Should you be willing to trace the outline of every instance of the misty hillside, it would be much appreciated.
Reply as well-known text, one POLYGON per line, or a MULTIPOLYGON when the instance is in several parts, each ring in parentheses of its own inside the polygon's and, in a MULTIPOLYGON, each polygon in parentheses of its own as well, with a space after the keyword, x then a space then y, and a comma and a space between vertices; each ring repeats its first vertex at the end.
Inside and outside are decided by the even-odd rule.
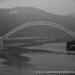
POLYGON ((4 34, 8 32, 12 29, 19 25, 29 22, 34 21, 40 20, 44 20, 47 21, 52 22, 63 25, 69 28, 73 31, 75 31, 75 17, 69 16, 63 16, 55 15, 51 13, 48 13, 40 9, 35 8, 31 7, 14 7, 16 8, 4 9, 0 8, 0 34, 4 34))

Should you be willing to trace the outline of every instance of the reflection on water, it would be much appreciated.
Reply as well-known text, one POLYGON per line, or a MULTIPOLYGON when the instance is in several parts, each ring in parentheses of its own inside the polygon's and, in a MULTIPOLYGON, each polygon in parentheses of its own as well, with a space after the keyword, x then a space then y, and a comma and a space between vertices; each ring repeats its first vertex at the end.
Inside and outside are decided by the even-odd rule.
POLYGON ((0 75, 25 75, 26 73, 27 72, 23 70, 30 69, 34 68, 34 65, 32 65, 31 60, 29 57, 20 55, 21 53, 25 53, 21 50, 21 48, 16 47, 12 48, 13 47, 9 48, 6 48, 2 50, 4 51, 0 52, 0 59, 1 57, 0 62, 0 75), (19 51, 19 52, 18 53, 18 51, 19 51))
MULTIPOLYGON (((75 56, 68 56, 68 55, 57 55, 57 54, 49 54, 48 53, 46 54, 46 53, 44 53, 42 54, 40 53, 38 54, 36 53, 36 54, 33 54, 33 53, 27 54, 27 56, 30 56, 32 58, 32 63, 38 66, 42 66, 43 68, 49 70, 50 69, 53 69, 49 67, 52 67, 55 66, 54 68, 56 68, 56 70, 64 70, 64 69, 67 69, 67 70, 75 70, 75 59, 74 58, 75 58, 75 56), (74 59, 73 61, 72 58, 74 59), (60 68, 58 69, 58 68, 60 68), (56 66, 55 65, 56 65, 56 66), (56 66, 57 66, 57 67, 56 66), (63 67, 64 66, 64 67, 63 67), (60 69, 61 68, 61 69, 60 69)), ((25 54, 26 55, 26 54, 25 54)))
POLYGON ((38 46, 26 47, 24 48, 33 49, 38 49, 49 50, 52 51, 50 50, 54 51, 61 52, 66 52, 66 48, 65 50, 66 46, 66 43, 49 43, 47 44, 40 45, 38 46))
POLYGON ((22 56, 19 54, 15 54, 15 52, 12 53, 5 51, 1 53, 0 56, 2 58, 6 60, 7 61, 3 61, 2 63, 9 66, 14 65, 16 66, 17 63, 17 66, 21 67, 21 65, 25 63, 30 62, 30 58, 26 57, 27 56, 22 56))
MULTIPOLYGON (((34 71, 43 70, 41 71, 50 70, 48 71, 55 70, 62 70, 62 71, 64 70, 75 71, 75 57, 74 55, 70 55, 65 53, 66 52, 65 48, 65 44, 47 44, 45 45, 40 46, 28 47, 24 48, 18 47, 11 47, 4 49, 2 53, 0 53, 0 57, 3 58, 0 62, 1 63, 0 68, 0 73, 3 73, 0 75, 4 74, 2 75, 7 75, 5 74, 10 75, 34 75, 33 72, 34 71), (62 52, 64 53, 59 53, 62 52), (54 53, 55 52, 57 53, 54 53), (4 59, 6 60, 3 60, 4 59)), ((39 75, 41 75, 40 73, 39 75)))

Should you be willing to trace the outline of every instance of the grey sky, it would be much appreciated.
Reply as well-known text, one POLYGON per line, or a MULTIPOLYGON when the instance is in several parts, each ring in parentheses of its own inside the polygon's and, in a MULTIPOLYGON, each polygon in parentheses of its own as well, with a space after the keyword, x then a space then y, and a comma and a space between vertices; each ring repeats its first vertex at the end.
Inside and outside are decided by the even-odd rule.
POLYGON ((0 7, 3 8, 7 8, 17 6, 30 6, 35 7, 46 10, 46 11, 50 12, 61 15, 65 15, 71 13, 75 13, 75 0, 0 0, 0 7))

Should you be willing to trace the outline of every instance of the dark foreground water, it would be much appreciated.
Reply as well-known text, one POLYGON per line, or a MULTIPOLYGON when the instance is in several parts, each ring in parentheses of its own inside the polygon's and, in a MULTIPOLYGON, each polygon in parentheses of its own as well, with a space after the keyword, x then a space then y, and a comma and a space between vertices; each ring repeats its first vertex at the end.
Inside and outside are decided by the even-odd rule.
MULTIPOLYGON (((69 55, 65 54, 67 53, 65 48, 66 44, 64 43, 50 43, 46 44, 38 46, 27 47, 23 47, 23 49, 25 48, 26 50, 26 48, 30 50, 30 49, 33 50, 32 49, 36 50, 36 52, 32 51, 32 52, 27 52, 27 51, 21 54, 21 56, 27 57, 30 61, 26 60, 28 61, 24 61, 27 63, 23 63, 21 59, 19 61, 17 58, 17 62, 18 61, 17 64, 15 64, 8 66, 4 64, 0 64, 0 75, 74 75, 75 69, 75 55, 69 55), (57 52, 55 53, 41 52, 37 52, 37 50, 35 49, 41 50, 39 49, 51 51, 57 52), (67 73, 51 73, 52 71, 55 72, 53 71, 62 72, 66 72, 67 70, 67 73), (18 62, 19 62, 20 62, 22 63, 20 65, 18 62)), ((5 61, 4 59, 1 59, 0 62, 5 61)))

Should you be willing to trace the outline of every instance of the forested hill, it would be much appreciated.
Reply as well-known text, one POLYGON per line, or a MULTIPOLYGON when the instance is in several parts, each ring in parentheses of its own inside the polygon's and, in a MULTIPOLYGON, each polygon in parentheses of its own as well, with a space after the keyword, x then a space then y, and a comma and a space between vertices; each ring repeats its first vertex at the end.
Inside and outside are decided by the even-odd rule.
POLYGON ((5 34, 6 33, 15 27, 21 24, 26 23, 31 21, 42 20, 43 20, 56 23, 59 24, 64 25, 69 28, 73 31, 75 31, 75 17, 67 15, 68 16, 63 16, 55 15, 51 13, 46 12, 43 10, 37 8, 31 7, 16 7, 8 9, 0 8, 0 34, 5 34))

